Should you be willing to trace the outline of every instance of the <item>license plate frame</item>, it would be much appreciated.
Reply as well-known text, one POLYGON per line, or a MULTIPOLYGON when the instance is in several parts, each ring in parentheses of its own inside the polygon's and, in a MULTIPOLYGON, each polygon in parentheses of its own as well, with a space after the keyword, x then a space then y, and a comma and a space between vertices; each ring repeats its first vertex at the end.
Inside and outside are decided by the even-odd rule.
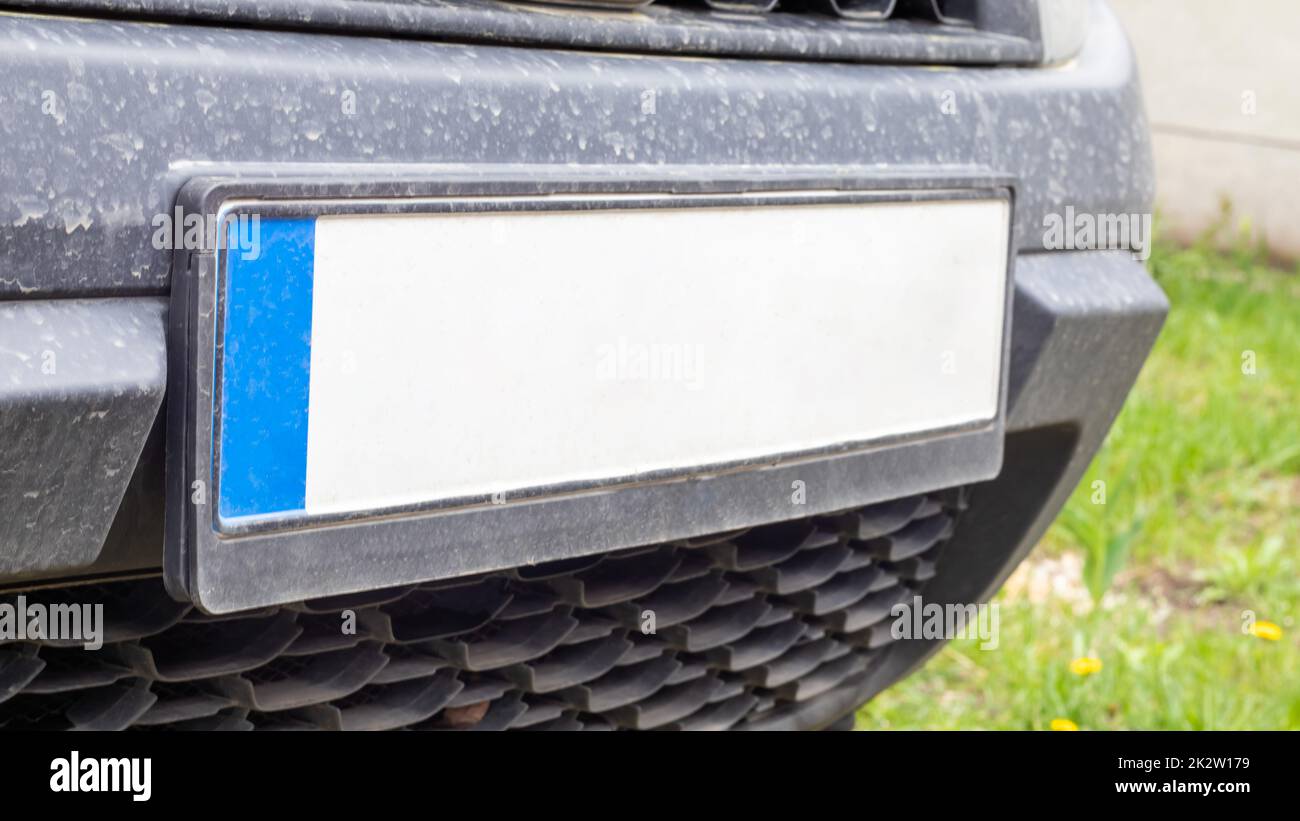
POLYGON ((175 254, 169 348, 168 489, 164 577, 172 593, 214 613, 473 574, 827 512, 912 493, 993 477, 1000 467, 1005 419, 1013 238, 1014 182, 988 172, 891 178, 842 168, 823 173, 797 171, 654 169, 639 175, 626 170, 502 169, 477 174, 390 177, 330 175, 308 179, 206 178, 190 181, 177 203, 185 212, 216 216, 218 225, 251 209, 264 216, 422 213, 452 202, 497 204, 510 198, 545 211, 580 202, 585 209, 618 208, 629 202, 658 207, 822 201, 873 203, 996 199, 1006 202, 1006 266, 996 413, 985 421, 817 448, 603 480, 528 488, 499 499, 479 494, 375 510, 223 521, 214 502, 220 491, 218 344, 224 281, 222 254, 211 248, 178 250, 175 254), (797 480, 817 489, 801 507, 777 503, 797 480))

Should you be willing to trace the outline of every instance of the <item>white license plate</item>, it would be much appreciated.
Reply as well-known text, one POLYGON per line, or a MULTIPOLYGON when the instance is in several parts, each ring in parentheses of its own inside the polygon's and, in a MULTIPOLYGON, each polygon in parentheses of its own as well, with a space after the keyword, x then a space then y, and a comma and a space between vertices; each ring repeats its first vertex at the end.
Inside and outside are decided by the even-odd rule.
POLYGON ((600 208, 563 195, 516 210, 507 198, 484 210, 260 219, 257 256, 231 251, 224 266, 217 379, 218 522, 224 526, 255 520, 356 514, 650 481, 790 458, 993 420, 999 409, 1010 207, 1002 197, 867 201, 812 194, 807 203, 786 195, 730 197, 724 205, 680 197, 661 206, 643 195, 635 207, 603 195, 600 208))

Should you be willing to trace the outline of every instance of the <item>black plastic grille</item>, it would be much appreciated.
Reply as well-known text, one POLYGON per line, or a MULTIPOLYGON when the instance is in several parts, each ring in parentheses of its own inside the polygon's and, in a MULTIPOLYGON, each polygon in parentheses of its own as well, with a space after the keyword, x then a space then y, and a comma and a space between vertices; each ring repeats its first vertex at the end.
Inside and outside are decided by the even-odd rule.
POLYGON ((452 584, 408 586, 226 616, 208 616, 169 599, 156 579, 28 593, 29 603, 104 603, 105 647, 89 652, 75 642, 15 641, 0 645, 0 728, 395 729, 720 729, 755 726, 787 714, 798 705, 861 678, 890 644, 888 611, 929 579, 964 502, 956 490, 706 538, 524 568, 452 584))
POLYGON ((520 2, 493 0, 435 0, 376 2, 357 0, 16 0, 17 5, 167 22, 195 19, 218 24, 328 31, 343 30, 478 43, 505 44, 624 53, 753 56, 775 59, 957 65, 1038 64, 1042 55, 1035 0, 591 0, 520 2))
POLYGON ((626 7, 644 8, 653 4, 688 9, 693 6, 706 7, 718 11, 738 13, 767 14, 775 11, 798 14, 819 13, 838 16, 846 19, 868 21, 902 20, 937 23, 952 26, 973 26, 977 19, 976 0, 530 0, 552 4, 597 7, 626 7))

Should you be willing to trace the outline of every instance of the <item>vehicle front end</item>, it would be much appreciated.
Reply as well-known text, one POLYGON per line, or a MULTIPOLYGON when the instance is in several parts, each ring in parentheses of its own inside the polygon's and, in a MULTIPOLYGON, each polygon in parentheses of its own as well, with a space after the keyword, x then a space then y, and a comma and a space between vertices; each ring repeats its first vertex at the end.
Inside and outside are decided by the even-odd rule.
POLYGON ((542 5, 475 0, 22 0, 0 14, 0 537, 0 603, 18 613, 88 607, 82 636, 20 626, 0 636, 0 728, 809 729, 846 726, 859 705, 922 665, 946 637, 899 635, 895 608, 985 603, 1046 531, 1102 443, 1161 326, 1168 303, 1141 263, 1150 243, 1153 161, 1133 54, 1111 9, 1093 0, 939 0, 542 5))

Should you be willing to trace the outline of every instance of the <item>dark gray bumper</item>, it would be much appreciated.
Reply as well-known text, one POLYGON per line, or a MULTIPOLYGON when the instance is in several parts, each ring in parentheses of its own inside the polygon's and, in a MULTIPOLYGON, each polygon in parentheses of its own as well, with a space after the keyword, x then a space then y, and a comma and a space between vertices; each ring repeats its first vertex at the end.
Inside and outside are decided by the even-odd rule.
MULTIPOLYGON (((1057 68, 934 68, 610 55, 355 37, 13 15, 0 18, 0 70, 10 83, 0 102, 0 338, 13 354, 0 368, 0 430, 14 443, 0 458, 1 583, 156 567, 162 554, 162 443, 157 420, 166 372, 161 305, 170 288, 170 253, 151 244, 153 217, 170 212, 182 184, 198 175, 322 177, 357 174, 432 177, 509 169, 525 181, 537 166, 604 165, 663 175, 671 167, 758 166, 825 174, 841 167, 873 166, 886 176, 988 173, 1016 180, 1017 309, 1013 325, 1010 422, 1018 430, 1056 430, 1061 419, 1079 420, 1070 463, 1086 463, 1120 404, 1150 342, 1150 307, 1134 301, 1085 313, 1034 295, 1026 309, 1026 294, 1074 293, 1083 305, 1144 275, 1132 261, 1088 263, 1091 255, 1040 254, 1043 216, 1072 205, 1081 213, 1128 213, 1148 210, 1152 192, 1149 143, 1131 54, 1112 14, 1098 5, 1085 51, 1075 60, 1057 68), (1091 385, 1061 367, 1060 332, 1070 326, 1070 349, 1090 347, 1091 365, 1105 370, 1105 384, 1091 385), (42 355, 53 344, 70 370, 57 379, 40 378, 42 355), (1098 316, 1134 331, 1112 350, 1108 324, 1094 325, 1098 316), (340 104, 345 91, 356 100, 352 112, 340 104), (49 315, 49 325, 33 325, 32 315, 49 315)), ((1046 524, 1076 474, 1063 470, 1058 496, 1035 500, 1046 524)))

